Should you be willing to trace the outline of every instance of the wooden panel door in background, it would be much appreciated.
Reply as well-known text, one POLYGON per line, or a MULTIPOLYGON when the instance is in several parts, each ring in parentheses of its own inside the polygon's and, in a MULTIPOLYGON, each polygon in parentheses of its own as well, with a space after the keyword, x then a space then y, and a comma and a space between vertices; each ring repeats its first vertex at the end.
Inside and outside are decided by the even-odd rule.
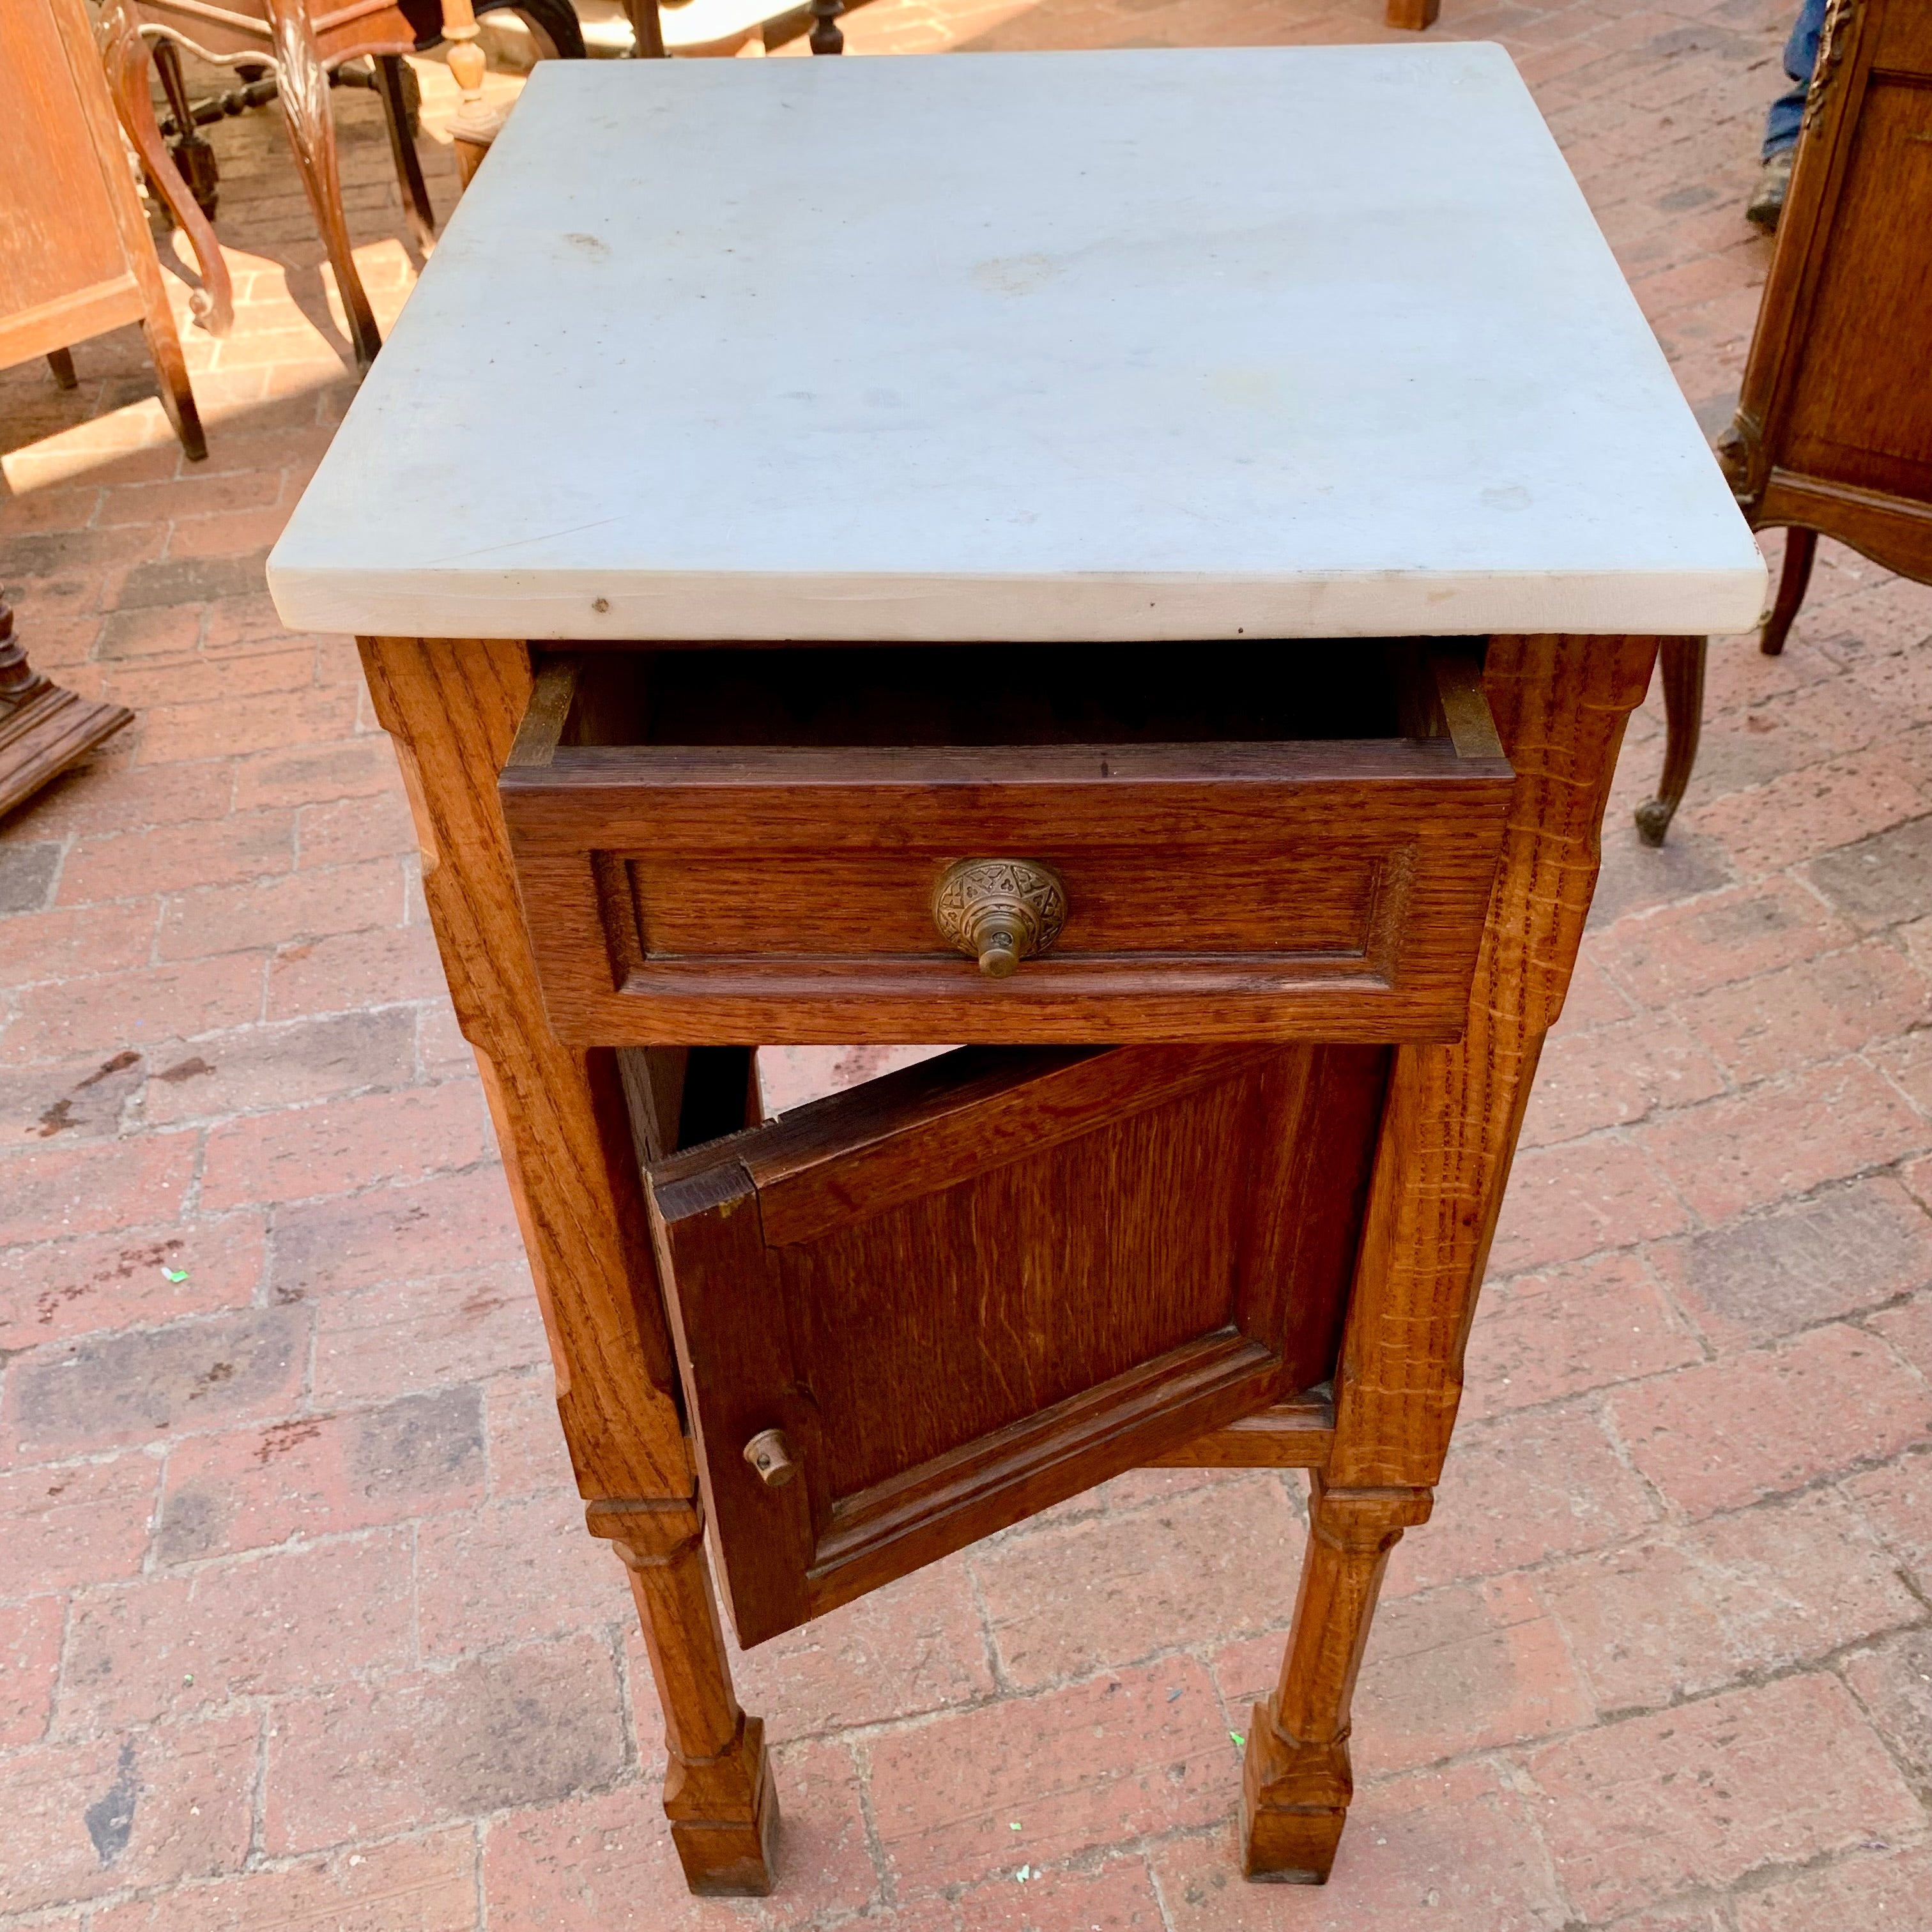
POLYGON ((1932 237, 1924 228, 1923 212, 1932 208, 1932 78, 1874 74, 1866 90, 1804 340, 1776 460, 1803 475, 1924 502, 1932 502, 1932 237))
POLYGON ((1382 1047, 1241 1046, 961 1050, 647 1166, 652 1212, 710 1509, 741 1642, 758 1642, 976 1539, 1331 1376, 1388 1063, 1382 1047), (776 1484, 751 1466, 746 1445, 772 1430, 784 1438, 776 1484))

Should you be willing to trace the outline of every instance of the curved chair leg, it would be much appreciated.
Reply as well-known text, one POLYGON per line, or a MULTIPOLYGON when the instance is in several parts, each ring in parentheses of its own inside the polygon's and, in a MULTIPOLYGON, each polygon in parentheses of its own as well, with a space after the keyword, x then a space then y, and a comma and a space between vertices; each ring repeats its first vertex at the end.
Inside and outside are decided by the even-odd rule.
POLYGON ((292 149, 337 281, 358 369, 367 370, 380 348, 382 339, 354 261, 343 204, 326 70, 323 68, 305 0, 267 0, 272 19, 279 100, 292 149))
POLYGON ((382 100, 392 152, 404 195, 405 214, 419 249, 427 253, 435 240, 434 212, 415 142, 410 131, 402 74, 402 57, 394 54, 375 56, 376 91, 382 100))
POLYGON ((142 323, 144 336, 160 380, 160 400, 188 458, 193 460, 205 460, 207 452, 206 436, 190 387, 185 360, 170 316, 164 309, 160 316, 152 316, 142 323))
POLYGON ((1643 842, 1660 848, 1684 793, 1694 765, 1700 738, 1708 644, 1705 638, 1663 639, 1660 654, 1666 718, 1666 741, 1664 766, 1657 794, 1637 807, 1634 818, 1643 842))
POLYGON ((106 38, 102 54, 110 86, 121 124, 178 226, 188 235, 204 286, 190 296, 190 310, 211 334, 221 338, 230 332, 233 312, 232 286, 225 259, 211 224, 177 168, 156 122, 149 84, 149 54, 130 0, 109 0, 104 17, 106 38))
POLYGON ((1761 652, 1768 656, 1780 655, 1790 628, 1806 594, 1815 556, 1817 538, 1816 532, 1796 526, 1787 528, 1786 547, 1772 610, 1764 627, 1760 641, 1761 652))
POLYGON ((154 43, 152 56, 160 76, 178 134, 171 151, 178 170, 204 215, 212 224, 218 212, 218 168, 213 148, 197 132, 178 50, 172 40, 164 38, 154 43))

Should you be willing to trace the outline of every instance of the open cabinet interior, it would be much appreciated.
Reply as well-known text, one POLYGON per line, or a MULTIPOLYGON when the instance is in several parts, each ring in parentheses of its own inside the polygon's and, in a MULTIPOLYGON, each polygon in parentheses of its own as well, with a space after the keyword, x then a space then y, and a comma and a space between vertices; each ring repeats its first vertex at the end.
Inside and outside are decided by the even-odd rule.
POLYGON ((1370 740, 1445 734, 1426 662, 1431 646, 1480 653, 1480 640, 1234 640, 1169 644, 892 646, 781 650, 736 646, 664 646, 616 653, 551 646, 553 656, 574 658, 581 670, 559 740, 568 746, 979 746, 1370 740))

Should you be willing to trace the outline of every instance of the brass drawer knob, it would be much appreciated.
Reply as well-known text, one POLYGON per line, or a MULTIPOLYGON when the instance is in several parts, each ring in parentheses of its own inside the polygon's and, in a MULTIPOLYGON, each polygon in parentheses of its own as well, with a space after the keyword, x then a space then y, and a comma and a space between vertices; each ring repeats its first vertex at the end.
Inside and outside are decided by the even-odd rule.
POLYGON ((932 913, 939 932, 949 945, 976 959, 982 973, 996 979, 1011 976, 1023 959, 1048 951, 1060 933, 1068 908, 1064 884, 1053 868, 1036 861, 1019 860, 968 860, 956 862, 944 874, 934 895, 932 913))
POLYGON ((744 1445, 743 1457, 769 1489, 778 1489, 790 1482, 796 1472, 797 1464, 788 1438, 780 1429, 768 1429, 756 1434, 744 1445))

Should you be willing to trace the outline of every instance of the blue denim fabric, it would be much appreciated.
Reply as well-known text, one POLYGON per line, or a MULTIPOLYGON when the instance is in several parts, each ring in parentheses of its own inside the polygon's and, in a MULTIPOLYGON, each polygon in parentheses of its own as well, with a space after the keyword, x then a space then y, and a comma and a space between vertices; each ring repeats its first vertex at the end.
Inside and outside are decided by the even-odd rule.
POLYGON ((1814 69, 1827 0, 1805 0, 1784 49, 1784 65, 1786 75, 1796 85, 1773 103, 1768 116, 1762 154, 1766 159, 1797 145, 1810 77, 1814 69))

